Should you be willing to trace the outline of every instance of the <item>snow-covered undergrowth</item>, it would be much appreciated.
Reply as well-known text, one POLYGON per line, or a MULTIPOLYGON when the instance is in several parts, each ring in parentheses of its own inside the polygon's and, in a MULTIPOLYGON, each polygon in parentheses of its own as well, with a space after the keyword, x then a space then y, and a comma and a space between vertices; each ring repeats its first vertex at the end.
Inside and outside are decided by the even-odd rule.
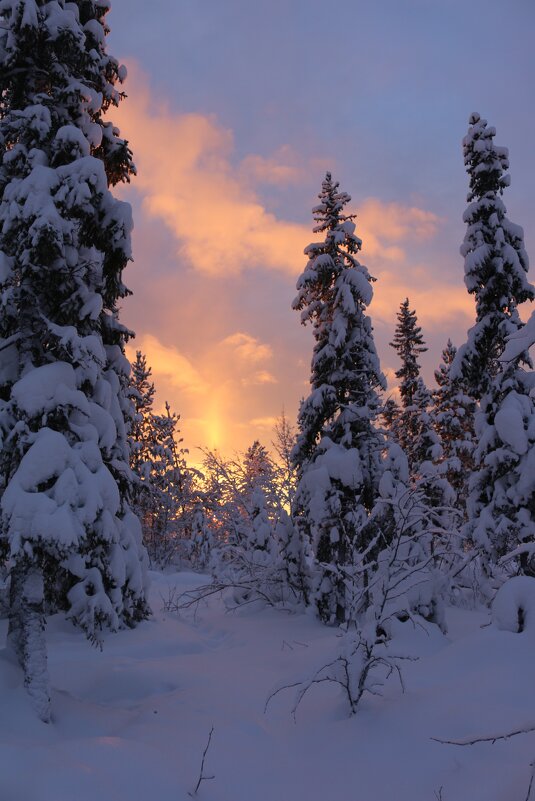
MULTIPOLYGON (((291 716, 292 690, 276 695, 264 714, 265 701, 273 688, 306 678, 333 656, 338 644, 336 629, 325 627, 311 615, 296 615, 250 606, 229 614, 217 596, 180 617, 161 608, 170 591, 190 589, 207 578, 187 572, 172 575, 152 574, 153 618, 134 629, 106 636, 103 653, 90 647, 81 633, 58 617, 52 619, 48 631, 54 722, 48 726, 35 719, 17 671, 4 650, 0 654, 0 799, 13 801, 187 801, 198 780, 202 754, 212 725, 214 730, 204 772, 216 778, 201 782, 197 797, 203 801, 434 801, 524 801, 529 783, 531 761, 535 756, 535 733, 504 741, 463 747, 440 744, 431 738, 456 739, 500 734, 535 723, 533 684, 535 640, 529 624, 521 634, 493 625, 488 613, 447 609, 448 636, 428 624, 425 629, 401 623, 396 647, 420 658, 403 666, 405 693, 394 675, 385 685, 383 697, 365 696, 356 716, 349 718, 343 695, 335 685, 318 685, 302 700, 295 724, 291 716)), ((508 598, 500 601, 499 621, 507 615, 508 598)))

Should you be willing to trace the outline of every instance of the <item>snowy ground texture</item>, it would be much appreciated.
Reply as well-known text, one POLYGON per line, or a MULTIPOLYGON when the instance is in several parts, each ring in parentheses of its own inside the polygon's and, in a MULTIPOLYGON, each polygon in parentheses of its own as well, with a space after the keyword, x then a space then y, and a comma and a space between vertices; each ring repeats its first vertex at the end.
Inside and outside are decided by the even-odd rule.
POLYGON ((274 687, 306 677, 334 655, 337 634, 308 615, 291 615, 268 609, 227 612, 218 597, 179 618, 161 609, 172 588, 187 589, 204 581, 204 577, 184 572, 171 575, 152 574, 153 618, 135 629, 107 636, 103 653, 89 646, 82 635, 59 617, 51 620, 48 633, 55 722, 47 726, 34 719, 17 673, 5 651, 0 651, 0 801, 188 801, 198 779, 202 754, 212 725, 214 731, 204 770, 215 779, 201 783, 197 797, 202 801, 494 801, 525 801, 535 752, 535 732, 499 742, 462 747, 439 744, 432 737, 451 739, 498 734, 535 723, 533 672, 535 660, 535 625, 528 625, 522 634, 502 629, 504 614, 491 625, 488 613, 449 609, 449 636, 407 627, 405 649, 421 658, 404 666, 405 693, 393 676, 386 685, 383 697, 366 697, 356 717, 349 718, 339 688, 323 684, 306 695, 294 721, 290 713, 293 691, 278 694, 264 714, 265 700, 274 687))

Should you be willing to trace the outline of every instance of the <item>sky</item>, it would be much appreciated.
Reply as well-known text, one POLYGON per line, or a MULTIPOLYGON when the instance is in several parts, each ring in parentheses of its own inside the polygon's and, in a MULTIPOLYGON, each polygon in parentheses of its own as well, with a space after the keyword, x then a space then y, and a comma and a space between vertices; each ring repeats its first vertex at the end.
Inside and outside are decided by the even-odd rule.
POLYGON ((128 355, 141 348, 152 368, 160 408, 167 399, 181 417, 180 428, 192 462, 201 460, 200 447, 217 448, 225 455, 245 450, 256 438, 270 446, 273 425, 283 408, 290 422, 295 420, 300 398, 308 393, 313 335, 291 308, 297 279, 307 263, 302 250, 313 240, 311 211, 327 169, 353 199, 350 205, 363 246, 361 260, 377 280, 369 309, 382 368, 394 393, 397 356, 390 346, 398 309, 405 296, 416 310, 429 350, 422 358, 423 376, 430 387, 447 337, 461 345, 474 318, 473 299, 465 291, 459 246, 463 240, 467 185, 461 146, 470 112, 477 111, 497 129, 496 144, 509 147, 511 184, 504 197, 510 219, 524 227, 528 253, 534 254, 535 96, 535 4, 530 0, 339 0, 336 4, 306 0, 140 0, 113 0, 108 48, 128 69, 125 101, 110 116, 133 148, 138 175, 117 193, 132 204, 134 215, 134 259, 124 276, 134 295, 123 303, 122 320, 137 333, 128 355))

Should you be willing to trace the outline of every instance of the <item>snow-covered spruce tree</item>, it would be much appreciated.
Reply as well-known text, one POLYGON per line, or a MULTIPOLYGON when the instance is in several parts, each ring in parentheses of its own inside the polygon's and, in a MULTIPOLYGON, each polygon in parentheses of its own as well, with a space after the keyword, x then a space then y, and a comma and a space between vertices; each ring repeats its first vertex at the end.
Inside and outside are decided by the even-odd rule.
POLYGON ((272 564, 274 560, 276 547, 275 540, 267 512, 265 497, 261 487, 256 487, 253 493, 251 502, 252 506, 252 524, 249 533, 248 549, 255 564, 272 564))
MULTIPOLYGON (((507 337, 515 333, 523 324, 518 313, 518 304, 535 299, 535 290, 527 278, 529 263, 523 240, 523 229, 508 219, 502 197, 503 191, 510 183, 510 177, 505 171, 509 168, 508 149, 494 145, 495 128, 487 126, 487 121, 475 113, 470 116, 468 133, 463 140, 464 161, 469 177, 468 207, 462 217, 468 228, 460 251, 465 260, 465 283, 469 293, 474 295, 476 303, 476 323, 469 332, 467 341, 459 350, 455 363, 455 372, 462 372, 470 384, 471 393, 479 400, 487 392, 495 375, 501 371, 500 360, 507 337)), ((520 363, 529 364, 520 354, 520 363)))
POLYGON ((400 305, 400 309, 396 316, 398 321, 395 331, 393 340, 390 344, 396 351, 403 365, 394 373, 400 381, 400 395, 403 407, 406 408, 412 405, 417 386, 418 379, 420 375, 420 365, 418 361, 418 356, 427 351, 422 334, 422 329, 417 323, 417 318, 415 310, 410 310, 408 297, 400 305))
POLYGON ((406 408, 401 416, 401 425, 410 420, 412 428, 413 439, 406 444, 405 450, 410 468, 412 486, 419 491, 421 498, 427 509, 427 525, 435 530, 440 538, 446 532, 458 529, 459 518, 455 502, 455 494, 447 479, 441 464, 443 455, 440 439, 434 427, 431 412, 431 394, 419 376, 415 389, 412 406, 406 408))
POLYGON ((189 556, 192 566, 196 569, 203 571, 208 570, 210 567, 212 556, 212 550, 214 546, 214 539, 213 532, 209 525, 208 519, 200 500, 192 510, 190 515, 191 523, 191 548, 189 556))
POLYGON ((50 719, 44 626, 46 609, 61 609, 95 641, 101 628, 133 625, 148 614, 145 592, 146 559, 139 522, 128 506, 131 483, 125 419, 132 413, 127 391, 129 366, 123 351, 129 334, 117 317, 118 301, 128 293, 120 275, 130 257, 131 211, 129 205, 114 199, 108 185, 127 180, 133 171, 130 150, 111 123, 103 120, 104 112, 120 102, 124 70, 105 50, 107 0, 75 2, 32 0, 0 0, 0 303, 0 414, 1 542, 9 560, 11 580, 8 640, 23 668, 25 685, 42 720, 50 719))
POLYGON ((157 564, 164 565, 169 563, 182 545, 186 551, 192 544, 193 531, 198 532, 199 517, 197 507, 199 503, 199 494, 196 486, 196 471, 187 467, 185 455, 187 451, 180 447, 182 442, 178 427, 180 416, 172 412, 167 401, 164 415, 154 413, 155 386, 150 380, 152 371, 141 351, 137 351, 135 360, 132 364, 129 394, 133 402, 135 412, 130 428, 130 463, 134 476, 132 507, 141 521, 144 541, 152 561, 157 564))
POLYGON ((204 451, 205 458, 203 466, 204 478, 204 489, 203 498, 216 529, 216 539, 236 545, 242 543, 245 548, 253 518, 253 496, 256 489, 262 490, 270 523, 274 526, 284 504, 284 496, 287 491, 279 480, 279 471, 265 447, 257 439, 243 454, 231 459, 224 459, 218 452, 204 451))
POLYGON ((466 383, 462 376, 452 377, 451 369, 457 350, 449 339, 442 353, 442 362, 435 372, 435 378, 438 388, 433 391, 433 407, 431 411, 431 417, 442 448, 440 463, 441 472, 447 479, 455 494, 457 507, 464 523, 466 512, 466 501, 468 493, 468 481, 474 469, 473 453, 475 446, 474 421, 476 406, 474 399, 468 394, 466 383))
POLYGON ((319 567, 314 594, 319 615, 326 622, 343 622, 347 617, 345 567, 352 564, 354 551, 364 548, 361 536, 376 498, 381 469, 382 438, 373 424, 379 409, 377 390, 385 385, 373 339, 371 322, 365 311, 372 298, 372 278, 356 257, 362 242, 355 234, 354 215, 343 214, 350 199, 327 172, 319 197, 320 203, 313 210, 315 225, 314 232, 325 234, 324 241, 310 245, 304 250, 309 260, 297 284, 298 294, 293 303, 294 308, 301 311, 301 323, 312 323, 315 342, 311 370, 311 393, 301 404, 298 420, 299 431, 293 457, 299 481, 293 508, 294 522, 304 540, 311 541, 319 567))
POLYGON ((151 430, 150 472, 148 474, 148 486, 149 506, 144 517, 144 534, 149 553, 155 562, 162 565, 170 562, 178 547, 179 534, 178 530, 190 510, 190 499, 187 491, 190 487, 184 455, 180 448, 181 438, 178 437, 178 416, 172 412, 167 401, 165 413, 161 415, 151 414, 151 430))
POLYGON ((434 429, 430 412, 432 397, 423 380, 420 376, 416 383, 412 405, 405 410, 407 414, 405 420, 410 418, 413 437, 412 442, 407 443, 405 450, 412 470, 413 477, 417 479, 421 472, 422 465, 426 462, 432 463, 441 458, 442 451, 437 433, 434 429))
POLYGON ((438 625, 445 632, 443 594, 447 579, 434 568, 426 527, 427 509, 420 490, 409 487, 409 474, 406 456, 396 443, 388 443, 379 485, 377 500, 369 519, 368 528, 369 538, 366 549, 358 554, 355 567, 360 579, 350 585, 353 607, 359 612, 341 634, 338 646, 331 660, 321 666, 304 681, 281 686, 269 695, 268 701, 283 690, 292 687, 296 692, 292 711, 294 716, 305 695, 317 684, 329 682, 340 686, 351 713, 355 715, 364 693, 377 694, 390 673, 396 672, 401 680, 401 664, 411 658, 406 649, 405 622, 410 620, 415 630, 427 631, 427 622, 438 625), (401 654, 396 649, 398 637, 401 645, 401 654))
POLYGON ((250 522, 239 542, 228 545, 225 549, 225 559, 217 567, 217 579, 231 588, 231 603, 238 605, 256 600, 263 596, 274 600, 272 582, 274 576, 276 544, 266 508, 265 495, 258 485, 252 492, 250 500, 250 522))
POLYGON ((401 361, 401 367, 394 373, 400 381, 401 410, 391 407, 387 411, 392 416, 392 436, 407 454, 411 474, 416 475, 421 462, 430 457, 422 449, 422 436, 425 436, 427 401, 426 389, 420 376, 420 366, 417 356, 427 351, 422 334, 422 328, 418 326, 416 312, 409 308, 409 298, 401 303, 397 317, 398 321, 393 340, 390 344, 396 351, 401 361))
POLYGON ((431 395, 420 375, 419 355, 427 351, 415 311, 409 308, 409 298, 401 303, 397 316, 398 322, 391 345, 400 356, 401 366, 396 375, 400 380, 401 409, 389 408, 387 412, 391 418, 391 436, 402 448, 407 456, 412 487, 418 490, 420 502, 427 507, 426 525, 439 531, 451 529, 457 515, 453 512, 454 494, 445 477, 438 468, 437 463, 442 457, 442 449, 430 415, 431 395))
POLYGON ((296 475, 292 460, 292 452, 296 439, 296 430, 289 422, 283 409, 274 426, 274 439, 271 444, 278 458, 275 463, 277 488, 282 510, 290 510, 293 504, 296 486, 296 475))
POLYGON ((138 350, 134 361, 131 365, 129 395, 135 409, 129 425, 130 453, 130 465, 134 479, 131 498, 132 509, 141 521, 144 542, 146 546, 149 541, 147 531, 158 503, 151 479, 153 464, 157 456, 158 444, 156 440, 154 421, 154 405, 155 387, 151 379, 151 369, 144 354, 138 350))
POLYGON ((380 417, 390 441, 397 442, 398 440, 398 433, 397 428, 401 409, 393 397, 389 397, 384 403, 382 408, 380 417))
POLYGON ((523 241, 523 229, 508 220, 502 198, 504 188, 509 185, 507 149, 494 144, 495 129, 475 113, 470 116, 468 132, 463 141, 464 159, 470 181, 467 209, 464 214, 467 229, 461 252, 465 259, 465 283, 476 302, 476 323, 468 334, 468 340, 459 350, 451 368, 452 377, 463 375, 469 383, 470 391, 480 402, 475 424, 478 443, 474 453, 476 470, 470 482, 466 534, 480 548, 486 573, 493 573, 497 560, 513 551, 519 556, 518 570, 534 575, 535 523, 535 411, 531 393, 532 375, 524 369, 532 367, 527 349, 516 349, 509 361, 502 361, 507 341, 518 336, 523 325, 518 312, 518 305, 535 297, 535 289, 526 278, 529 264, 523 241))
POLYGON ((260 489, 263 494, 271 520, 275 519, 281 504, 278 492, 277 471, 276 466, 267 449, 259 440, 255 440, 245 453, 243 459, 243 483, 242 492, 245 504, 251 511, 252 516, 254 507, 253 498, 256 489, 260 489))
POLYGON ((310 550, 310 543, 303 539, 302 533, 299 528, 295 526, 289 514, 282 508, 274 532, 278 547, 278 560, 277 564, 278 572, 281 578, 281 585, 286 591, 287 597, 297 605, 309 605, 309 596, 312 556, 310 550))
POLYGON ((130 448, 130 462, 132 470, 142 480, 147 478, 150 472, 154 437, 153 432, 152 418, 154 413, 154 404, 155 388, 154 383, 150 380, 152 372, 144 354, 138 349, 135 360, 131 365, 130 384, 129 395, 134 405, 134 414, 130 424, 129 431, 131 441, 130 448))

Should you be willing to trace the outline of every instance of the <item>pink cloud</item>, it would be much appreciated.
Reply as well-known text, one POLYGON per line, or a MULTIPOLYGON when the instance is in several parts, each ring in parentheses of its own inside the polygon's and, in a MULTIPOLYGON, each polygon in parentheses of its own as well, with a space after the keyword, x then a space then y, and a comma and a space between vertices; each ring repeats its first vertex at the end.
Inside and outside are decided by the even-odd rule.
MULTIPOLYGON (((220 448, 223 453, 245 448, 257 437, 265 441, 283 403, 291 417, 308 386, 309 362, 313 343, 311 331, 299 332, 298 316, 290 311, 295 281, 305 266, 304 247, 313 239, 312 222, 303 225, 273 214, 261 192, 265 185, 281 187, 307 180, 311 170, 318 173, 318 186, 326 166, 318 160, 308 165, 288 146, 271 155, 252 154, 239 161, 234 154, 233 134, 211 115, 182 113, 155 101, 140 70, 133 69, 127 86, 129 98, 113 116, 132 145, 139 174, 132 184, 143 199, 143 210, 136 220, 134 280, 136 292, 131 302, 137 313, 131 324, 140 334, 129 354, 141 347, 152 366, 160 407, 167 398, 182 416, 183 433, 194 454, 196 444, 220 448), (275 304, 280 303, 286 311, 276 310, 277 325, 260 328, 271 332, 260 339, 250 315, 244 315, 242 290, 247 284, 242 275, 251 270, 263 271, 265 286, 276 286, 281 297, 269 292, 262 315, 275 313, 275 304), (229 280, 214 282, 215 275, 229 280)), ((417 244, 432 239, 442 222, 431 210, 369 198, 351 208, 357 212, 357 233, 364 242, 362 260, 378 279, 370 312, 373 320, 393 326, 400 301, 408 295, 426 329, 472 315, 472 303, 461 283, 454 289, 408 259, 417 244)), ((128 197, 129 188, 120 190, 128 197)))
MULTIPOLYGON (((163 221, 176 238, 178 254, 191 266, 202 273, 217 275, 236 275, 247 269, 277 270, 296 277, 303 268, 303 250, 312 238, 310 226, 279 218, 266 207, 259 194, 258 187, 267 182, 278 185, 299 181, 312 169, 318 170, 318 180, 325 166, 318 158, 313 164, 303 164, 291 147, 285 146, 269 157, 253 153, 236 163, 233 152, 233 134, 211 115, 184 113, 171 109, 163 102, 155 101, 143 73, 135 65, 130 68, 129 97, 114 114, 114 119, 124 131, 133 148, 138 171, 134 186, 142 193, 147 214, 163 221)), ((432 237, 441 221, 433 213, 416 207, 384 202, 370 197, 358 207, 357 232, 364 241, 365 254, 389 261, 405 259, 402 243, 432 237)))
POLYGON ((241 332, 237 332, 227 337, 219 344, 230 347, 238 358, 245 362, 254 364, 268 360, 272 358, 273 354, 272 348, 268 345, 260 342, 254 337, 246 333, 241 332))

